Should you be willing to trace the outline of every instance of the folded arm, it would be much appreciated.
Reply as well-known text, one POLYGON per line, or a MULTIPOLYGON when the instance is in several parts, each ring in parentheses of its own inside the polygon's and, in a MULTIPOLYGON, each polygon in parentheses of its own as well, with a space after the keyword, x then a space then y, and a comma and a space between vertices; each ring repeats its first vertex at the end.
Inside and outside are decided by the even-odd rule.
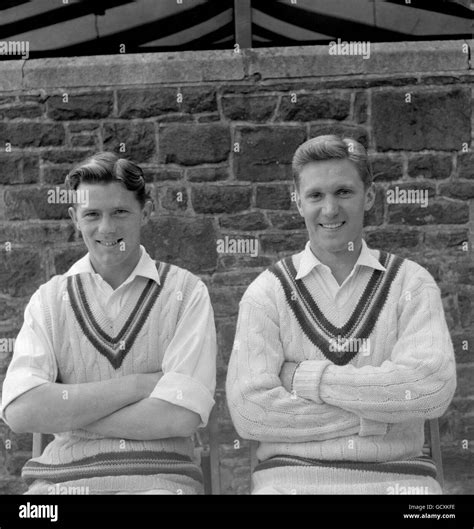
POLYGON ((379 366, 365 366, 358 368, 352 365, 336 366, 320 362, 308 361, 300 364, 293 379, 293 390, 298 394, 315 402, 330 404, 355 413, 366 420, 380 421, 386 423, 396 423, 420 418, 429 419, 441 416, 447 408, 453 396, 456 386, 456 376, 453 347, 445 319, 439 289, 431 278, 426 277, 412 282, 412 286, 406 291, 411 294, 399 302, 398 338, 390 358, 379 366))
POLYGON ((18 433, 23 432, 57 433, 81 428, 141 399, 146 395, 146 385, 139 382, 139 376, 131 375, 105 381, 77 384, 63 384, 46 382, 24 393, 7 406, 5 410, 5 419, 12 429, 18 433))
POLYGON ((42 304, 39 290, 32 297, 25 310, 24 322, 15 343, 14 353, 4 381, 2 395, 2 416, 15 432, 28 432, 57 433, 80 428, 148 396, 159 378, 159 373, 144 375, 132 375, 114 379, 80 384, 66 384, 56 383, 58 371, 51 338, 45 320, 46 307, 42 304))
POLYGON ((85 429, 91 432, 97 433, 107 437, 111 437, 138 440, 146 440, 173 437, 189 437, 195 432, 201 421, 200 415, 180 406, 155 398, 145 398, 134 404, 125 407, 108 416, 88 425, 85 429))
POLYGON ((316 441, 358 434, 360 422, 359 417, 350 411, 346 411, 329 404, 311 402, 287 391, 283 386, 279 375, 285 359, 280 336, 280 331, 275 305, 266 297, 245 295, 241 302, 235 343, 228 369, 227 384, 227 397, 230 412, 237 432, 244 438, 270 442, 297 442, 316 441), (267 299, 264 306, 257 299, 267 299))

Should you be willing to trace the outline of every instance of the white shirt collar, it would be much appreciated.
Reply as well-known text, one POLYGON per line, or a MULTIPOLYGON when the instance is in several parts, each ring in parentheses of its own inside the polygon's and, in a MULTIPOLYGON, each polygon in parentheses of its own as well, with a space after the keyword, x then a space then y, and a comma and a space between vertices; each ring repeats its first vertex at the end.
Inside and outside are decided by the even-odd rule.
MULTIPOLYGON (((156 261, 151 258, 142 245, 140 245, 140 251, 141 253, 139 261, 130 275, 122 284, 131 282, 136 276, 140 276, 152 279, 157 283, 161 285, 158 271, 156 265, 156 261)), ((97 274, 93 268, 89 256, 89 252, 86 255, 73 264, 69 270, 64 275, 68 276, 85 273, 97 274)))
MULTIPOLYGON (((306 276, 317 266, 325 266, 313 253, 310 246, 310 241, 308 241, 302 254, 299 266, 297 272, 296 279, 300 279, 306 276)), ((362 238, 362 247, 358 258, 354 266, 353 271, 358 266, 365 266, 383 271, 387 270, 378 260, 375 256, 375 251, 368 248, 366 243, 362 238)))

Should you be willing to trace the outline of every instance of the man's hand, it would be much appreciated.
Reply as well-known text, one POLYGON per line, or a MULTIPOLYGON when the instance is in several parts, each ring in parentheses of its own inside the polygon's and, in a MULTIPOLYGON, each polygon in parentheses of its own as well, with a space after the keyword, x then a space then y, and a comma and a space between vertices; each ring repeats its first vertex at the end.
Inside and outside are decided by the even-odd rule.
POLYGON ((290 393, 292 392, 292 383, 295 372, 298 366, 298 363, 292 362, 284 362, 279 375, 283 387, 290 393))

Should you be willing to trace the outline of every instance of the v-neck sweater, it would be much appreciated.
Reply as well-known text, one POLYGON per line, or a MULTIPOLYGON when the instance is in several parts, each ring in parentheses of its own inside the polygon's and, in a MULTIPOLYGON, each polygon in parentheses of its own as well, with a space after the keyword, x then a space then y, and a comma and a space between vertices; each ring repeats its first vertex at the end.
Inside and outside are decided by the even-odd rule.
MULTIPOLYGON (((56 276, 40 287, 37 294, 45 327, 57 367, 57 382, 76 384, 105 380, 137 373, 149 373, 162 370, 169 379, 168 385, 175 393, 181 387, 183 397, 178 404, 193 410, 198 406, 206 423, 213 401, 210 389, 198 380, 184 375, 180 378, 179 369, 170 373, 165 370, 166 354, 176 332, 183 332, 180 326, 186 318, 188 328, 193 323, 187 315, 196 289, 201 290, 203 285, 198 277, 179 267, 165 263, 157 263, 159 282, 147 277, 140 283, 145 285, 130 292, 116 318, 112 319, 105 313, 94 289, 94 280, 90 273, 56 276)), ((192 438, 181 437, 150 440, 138 440, 110 438, 81 429, 56 434, 41 456, 28 461, 22 471, 22 476, 28 484, 39 478, 51 482, 71 481, 101 476, 116 486, 116 480, 124 476, 156 476, 167 473, 183 474, 193 480, 199 480, 200 469, 195 464, 194 444, 192 438)), ((193 355, 195 364, 200 358, 200 343, 196 343, 197 350, 182 351, 182 357, 193 355)), ((167 390, 161 392, 159 383, 150 396, 168 399, 167 390)), ((203 348, 207 343, 207 337, 201 337, 203 348)), ((213 327, 206 329, 211 340, 213 327)), ((213 373, 213 365, 208 365, 209 373, 213 373)))
POLYGON ((262 461, 278 455, 322 460, 379 462, 400 460, 421 455, 424 442, 424 420, 442 416, 452 399, 456 385, 454 353, 443 310, 439 289, 429 272, 415 262, 371 249, 381 265, 378 269, 367 268, 354 275, 348 303, 338 304, 321 285, 322 278, 316 267, 296 280, 304 252, 286 258, 257 277, 241 299, 236 335, 227 375, 227 397, 229 409, 236 429, 243 438, 261 441, 256 455, 262 461), (298 363, 291 390, 283 388, 279 375, 284 362, 298 363))

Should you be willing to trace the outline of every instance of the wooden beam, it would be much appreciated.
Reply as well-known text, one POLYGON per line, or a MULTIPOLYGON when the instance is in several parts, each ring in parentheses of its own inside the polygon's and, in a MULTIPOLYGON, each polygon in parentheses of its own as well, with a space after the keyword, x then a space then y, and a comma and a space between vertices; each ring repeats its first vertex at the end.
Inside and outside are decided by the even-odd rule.
POLYGON ((252 48, 252 23, 251 0, 234 0, 235 31, 236 43, 241 48, 252 48))

